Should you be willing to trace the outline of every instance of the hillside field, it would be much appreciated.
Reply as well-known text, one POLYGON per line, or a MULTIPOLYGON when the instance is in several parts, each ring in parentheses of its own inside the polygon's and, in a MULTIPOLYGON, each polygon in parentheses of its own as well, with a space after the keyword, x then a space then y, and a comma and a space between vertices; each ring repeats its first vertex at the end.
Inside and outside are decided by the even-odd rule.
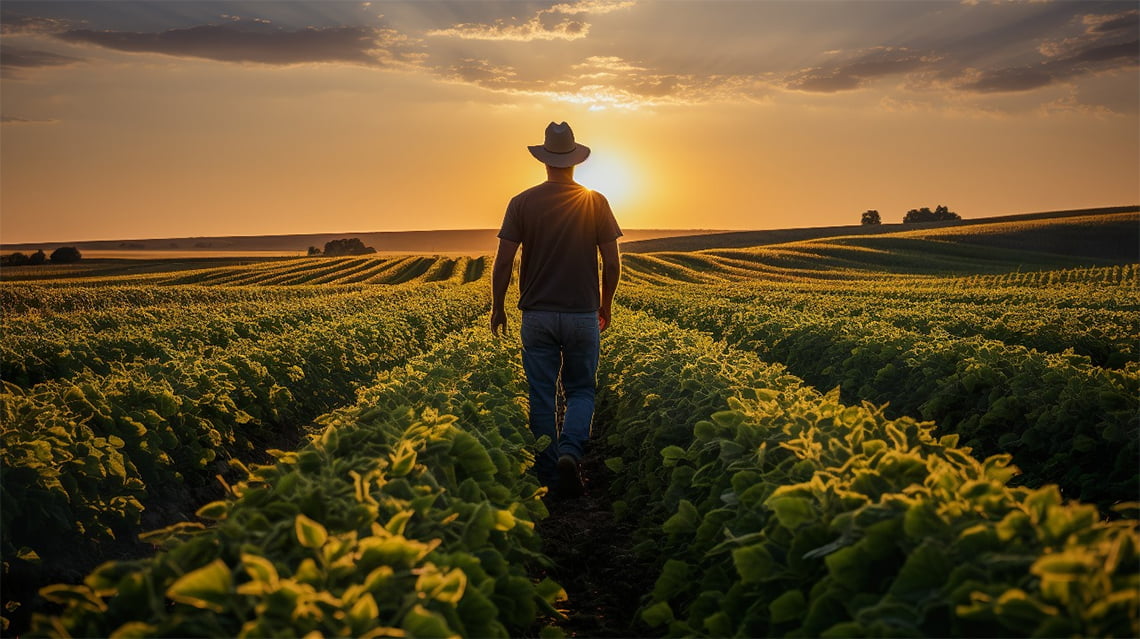
POLYGON ((612 327, 604 332, 592 445, 584 462, 588 494, 565 501, 549 501, 529 470, 540 448, 529 430, 515 311, 505 340, 488 334, 491 256, 432 252, 332 258, 181 255, 165 259, 85 259, 77 264, 12 267, 1 270, 0 509, 4 635, 192 637, 287 636, 417 637, 1140 636, 1140 213, 1132 208, 851 234, 833 232, 783 241, 695 236, 626 252, 612 327))

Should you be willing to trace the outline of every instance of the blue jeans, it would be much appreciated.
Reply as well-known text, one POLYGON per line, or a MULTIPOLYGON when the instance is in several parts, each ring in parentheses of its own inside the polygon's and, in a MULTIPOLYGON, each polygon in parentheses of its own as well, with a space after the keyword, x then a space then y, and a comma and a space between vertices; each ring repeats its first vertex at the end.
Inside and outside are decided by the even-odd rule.
POLYGON ((529 385, 530 427, 536 438, 547 434, 553 443, 536 458, 536 470, 540 483, 553 488, 557 481, 556 459, 567 454, 579 460, 584 454, 590 431, 595 400, 595 389, 600 339, 597 313, 566 313, 546 311, 523 311, 520 331, 523 364, 529 385), (566 410, 561 434, 556 431, 556 392, 560 373, 566 402, 566 410))

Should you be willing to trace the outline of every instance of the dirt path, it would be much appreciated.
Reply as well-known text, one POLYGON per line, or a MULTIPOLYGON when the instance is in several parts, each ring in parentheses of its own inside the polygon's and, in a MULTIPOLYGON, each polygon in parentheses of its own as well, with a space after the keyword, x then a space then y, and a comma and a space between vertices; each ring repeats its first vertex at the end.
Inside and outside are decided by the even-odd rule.
POLYGON ((543 550, 556 564, 547 574, 564 587, 569 599, 557 606, 569 619, 557 624, 570 637, 635 637, 640 630, 632 624, 642 596, 651 589, 655 576, 645 569, 632 553, 631 526, 615 521, 610 504, 609 487, 610 473, 597 452, 590 452, 582 461, 582 472, 586 485, 586 494, 578 498, 549 502, 550 517, 536 524, 543 541, 543 550))

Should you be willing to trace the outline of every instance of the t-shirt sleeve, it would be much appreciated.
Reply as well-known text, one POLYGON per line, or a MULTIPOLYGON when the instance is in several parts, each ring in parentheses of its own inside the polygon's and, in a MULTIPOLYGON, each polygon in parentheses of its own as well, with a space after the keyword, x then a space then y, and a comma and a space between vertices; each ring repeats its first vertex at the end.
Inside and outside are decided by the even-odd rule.
POLYGON ((597 192, 596 197, 597 206, 595 218, 596 230, 596 243, 599 245, 615 240, 623 234, 615 218, 607 199, 601 194, 597 192))
POLYGON ((521 208, 517 197, 512 199, 508 205, 501 228, 497 236, 498 238, 514 242, 521 242, 523 237, 520 212, 521 208))

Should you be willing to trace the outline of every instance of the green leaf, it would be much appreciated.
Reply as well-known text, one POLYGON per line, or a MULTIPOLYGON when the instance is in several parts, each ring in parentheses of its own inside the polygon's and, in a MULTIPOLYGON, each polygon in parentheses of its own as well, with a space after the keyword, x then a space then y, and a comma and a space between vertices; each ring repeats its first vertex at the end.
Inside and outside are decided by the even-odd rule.
POLYGON ((718 425, 725 428, 734 428, 743 422, 745 418, 744 414, 737 410, 727 410, 725 411, 719 411, 711 415, 711 420, 718 425))
POLYGON ((371 625, 376 622, 379 616, 379 608, 372 594, 366 593, 359 597, 347 612, 347 617, 352 627, 354 634, 359 635, 371 625))
POLYGON ((484 474, 494 474, 496 467, 484 445, 476 438, 469 433, 459 432, 453 437, 450 454, 463 468, 466 472, 473 475, 484 474))
POLYGON ((247 574, 255 581, 263 582, 269 585, 276 585, 279 580, 278 573, 273 563, 268 559, 257 555, 246 553, 241 554, 242 565, 247 574))
POLYGON ((408 475, 415 466, 417 455, 414 445, 410 440, 402 440, 398 449, 391 455, 391 463, 387 470, 388 475, 395 477, 402 477, 408 475))
POLYGON ((195 515, 200 518, 214 520, 216 521, 225 519, 228 513, 229 505, 227 501, 214 501, 203 506, 196 511, 195 515))
POLYGON ((773 510, 780 524, 785 528, 794 529, 802 524, 815 520, 817 516, 810 500, 805 498, 779 494, 775 494, 764 503, 773 510))
POLYGON ((790 590, 779 596, 769 604, 769 611, 772 623, 780 623, 802 619, 807 610, 807 605, 806 600, 803 594, 800 590, 790 590))
POLYGON ((773 557, 762 543, 749 546, 738 548, 731 553, 735 567, 743 583, 759 583, 772 573, 774 565, 773 557))
POLYGON ((891 586, 890 593, 903 600, 914 601, 921 600, 932 591, 936 591, 944 585, 952 569, 947 550, 942 544, 932 539, 927 539, 916 549, 910 553, 891 586))
POLYGON ((403 535, 408 523, 415 513, 415 510, 406 509, 398 512, 393 515, 384 526, 384 530, 396 535, 403 535))
POLYGON ((234 592, 232 575, 230 569, 222 559, 216 559, 208 565, 188 573, 176 580, 166 591, 166 597, 174 601, 192 606, 217 612, 223 612, 232 601, 234 592))
POLYGON ((933 503, 926 501, 921 501, 911 505, 907 510, 904 516, 903 528, 908 537, 917 540, 921 540, 927 537, 941 533, 947 526, 938 514, 933 503))
POLYGON ((671 445, 662 449, 660 453, 664 461, 664 466, 672 466, 685 457, 685 449, 675 445, 671 445))
POLYGON ((685 562, 675 559, 669 559, 665 563, 659 576, 653 588, 652 594, 655 599, 664 601, 685 590, 691 585, 690 574, 690 566, 685 562))
POLYGON ((996 603, 995 612, 998 620, 1003 626, 1020 634, 1029 635, 1034 635, 1037 628, 1045 621, 1060 614, 1057 608, 1043 604, 1019 589, 1011 589, 1000 596, 996 603))
POLYGON ((1046 579, 1061 581, 1076 581, 1081 579, 1086 575, 1094 573, 1097 569, 1100 563, 1096 557, 1087 551, 1076 549, 1041 557, 1031 566, 1030 571, 1034 574, 1046 579))
POLYGON ((77 604, 84 610, 101 612, 107 610, 107 606, 100 597, 96 596, 92 589, 84 585, 77 585, 55 584, 40 589, 40 595, 54 603, 66 605, 77 604))
POLYGON ((673 621, 675 617, 671 608, 667 602, 662 601, 643 610, 641 614, 642 620, 651 627, 655 628, 673 621))
POLYGON ((416 590, 422 593, 428 598, 448 603, 455 604, 462 598, 467 585, 467 575, 460 569, 456 568, 445 574, 441 573, 430 564, 426 565, 433 570, 425 569, 417 580, 416 590))
POLYGON ((678 505, 678 511, 665 522, 662 526, 662 530, 668 534, 674 534, 689 533, 695 531, 700 522, 700 516, 694 505, 689 500, 682 500, 678 505))
POLYGON ((324 544, 328 537, 328 533, 324 526, 302 514, 298 514, 295 520, 295 531, 298 539, 302 546, 309 548, 319 548, 324 544))
POLYGON ((443 616, 428 609, 417 603, 403 618, 401 625, 413 638, 443 638, 460 637, 452 630, 443 616))

